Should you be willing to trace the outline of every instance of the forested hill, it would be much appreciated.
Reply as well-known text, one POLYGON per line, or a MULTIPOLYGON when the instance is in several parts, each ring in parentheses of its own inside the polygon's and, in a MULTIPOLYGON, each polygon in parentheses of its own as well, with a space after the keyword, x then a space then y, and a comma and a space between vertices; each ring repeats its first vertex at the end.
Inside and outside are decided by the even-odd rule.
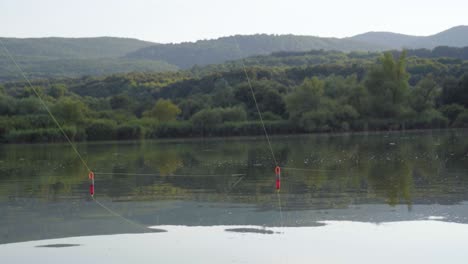
POLYGON ((195 42, 189 42, 177 44, 160 44, 149 47, 143 48, 137 51, 130 53, 125 57, 129 58, 150 59, 162 60, 175 65, 181 68, 188 68, 197 65, 204 65, 222 63, 228 60, 233 60, 254 55, 262 55, 280 51, 307 51, 316 49, 347 51, 371 51, 382 50, 381 45, 369 44, 353 40, 348 40, 333 38, 323 38, 310 36, 278 35, 256 34, 258 35, 241 35, 221 38, 210 40, 202 40, 195 42))
POLYGON ((1 38, 3 43, 14 56, 25 57, 36 57, 62 59, 85 59, 108 58, 117 58, 123 56, 128 53, 146 47, 154 45, 155 43, 143 41, 135 39, 125 38, 106 37, 86 38, 63 38, 51 37, 49 38, 1 38))
POLYGON ((468 26, 457 26, 433 35, 427 36, 414 36, 388 32, 370 32, 354 36, 348 39, 376 45, 389 49, 414 48, 426 48, 431 49, 437 46, 463 47, 468 46, 468 26))
MULTIPOLYGON (((42 78, 75 77, 80 77, 84 75, 97 76, 107 74, 133 72, 137 71, 142 72, 152 72, 173 71, 179 68, 166 62, 155 60, 138 60, 121 58, 126 54, 132 51, 155 44, 135 39, 104 37, 97 38, 42 38, 28 39, 6 38, 1 39, 3 43, 21 67, 31 79, 42 78)), ((19 80, 22 78, 15 66, 2 48, 0 51, 0 82, 19 80)))
MULTIPOLYGON (((426 37, 419 37, 383 32, 372 32, 349 38, 325 38, 310 36, 282 35, 268 35, 264 34, 231 36, 210 40, 204 40, 175 44, 160 44, 142 41, 135 39, 106 37, 92 38, 39 38, 33 39, 1 38, 3 42, 30 78, 50 78, 90 76, 97 76, 116 73, 141 72, 156 72, 173 71, 180 68, 188 69, 196 65, 201 66, 220 64, 230 61, 252 56, 267 55, 272 53, 283 54, 290 52, 307 52, 312 50, 337 51, 351 51, 374 52, 405 47, 414 49, 418 57, 445 57, 465 59, 466 49, 455 50, 451 47, 468 46, 468 26, 458 26, 437 34, 426 37), (436 48, 432 51, 418 49, 423 48, 431 49, 437 46, 447 46, 436 48)), ((11 61, 5 56, 4 51, 0 49, 0 82, 15 81, 21 78, 11 61)), ((293 58, 287 65, 292 65, 293 58)), ((330 57, 321 61, 325 63, 330 57)))

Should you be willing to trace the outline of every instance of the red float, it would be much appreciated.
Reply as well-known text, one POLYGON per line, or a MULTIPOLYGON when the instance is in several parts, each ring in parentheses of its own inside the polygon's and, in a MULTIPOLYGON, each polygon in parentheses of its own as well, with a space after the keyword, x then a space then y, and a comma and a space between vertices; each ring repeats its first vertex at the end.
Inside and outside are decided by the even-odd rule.
POLYGON ((94 174, 91 170, 88 175, 90 181, 89 192, 91 196, 94 196, 95 191, 94 184, 94 174))
POLYGON ((278 166, 275 167, 276 181, 276 190, 280 190, 281 182, 281 168, 278 166))
POLYGON ((94 196, 94 184, 90 184, 89 189, 90 195, 93 196, 94 196))

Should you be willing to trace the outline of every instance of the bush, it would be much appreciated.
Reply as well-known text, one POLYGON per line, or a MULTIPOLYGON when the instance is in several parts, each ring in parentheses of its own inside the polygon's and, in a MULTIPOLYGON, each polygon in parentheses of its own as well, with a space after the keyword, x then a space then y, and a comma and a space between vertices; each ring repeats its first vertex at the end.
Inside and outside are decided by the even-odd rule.
POLYGON ((456 119, 453 124, 453 127, 467 128, 468 126, 468 110, 463 111, 465 112, 460 113, 456 119))
POLYGON ((456 104, 448 104, 450 105, 445 105, 440 108, 440 112, 451 121, 452 124, 456 119, 458 115, 464 111, 464 107, 462 105, 456 104))
MULTIPOLYGON (((62 133, 58 128, 43 128, 39 129, 15 130, 9 131, 5 136, 5 141, 12 143, 30 143, 53 142, 64 142, 67 140, 62 133)), ((64 127, 63 130, 72 141, 78 141, 84 139, 84 135, 83 131, 78 130, 74 127, 64 127)))
POLYGON ((330 121, 333 118, 332 113, 326 110, 319 110, 315 111, 312 111, 304 113, 300 119, 299 122, 300 127, 304 129, 307 132, 323 132, 330 131, 331 129, 329 125, 330 121))
POLYGON ((17 107, 16 105, 17 113, 17 114, 21 115, 30 114, 37 114, 44 111, 42 104, 39 99, 32 97, 27 97, 29 98, 24 98, 17 101, 17 107))
POLYGON ((5 96, 0 96, 0 115, 11 115, 15 113, 15 101, 13 98, 5 96))
POLYGON ((266 112, 262 114, 262 116, 263 120, 270 121, 277 121, 282 120, 282 117, 271 112, 266 112))
POLYGON ((438 128, 444 128, 448 126, 449 122, 449 120, 445 117, 438 111, 433 109, 430 110, 427 110, 423 112, 418 115, 413 119, 409 120, 406 124, 408 129, 409 128, 419 129, 438 128))
POLYGON ((214 128, 217 125, 221 123, 222 119, 221 113, 218 111, 214 109, 206 109, 201 111, 200 111, 193 115, 191 119, 194 129, 204 135, 208 133, 210 129, 214 128))
POLYGON ((85 129, 88 141, 89 140, 112 140, 116 139, 117 131, 117 127, 115 122, 108 120, 91 120, 87 125, 85 129))
POLYGON ((137 125, 134 125, 126 124, 124 125, 120 125, 117 129, 117 139, 121 140, 140 139, 142 138, 143 134, 143 130, 141 126, 137 125))
POLYGON ((223 122, 237 122, 246 121, 247 117, 247 113, 246 112, 243 108, 239 107, 233 107, 229 108, 216 108, 211 111, 219 111, 221 115, 221 118, 223 122))
POLYGON ((186 121, 178 122, 168 122, 160 123, 154 126, 149 129, 145 136, 147 138, 158 138, 181 137, 189 137, 194 135, 191 122, 186 121))

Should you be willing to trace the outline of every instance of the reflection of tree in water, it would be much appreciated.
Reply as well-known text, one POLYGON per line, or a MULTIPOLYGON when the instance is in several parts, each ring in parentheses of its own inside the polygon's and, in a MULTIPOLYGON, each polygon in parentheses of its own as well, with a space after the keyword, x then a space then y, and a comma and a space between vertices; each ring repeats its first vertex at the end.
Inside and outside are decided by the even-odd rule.
MULTIPOLYGON (((465 136, 466 132, 445 132, 431 133, 426 131, 422 133, 380 134, 349 136, 296 136, 292 138, 277 137, 272 139, 276 157, 282 166, 312 169, 312 171, 293 171, 283 170, 282 190, 284 207, 311 209, 316 208, 341 208, 353 203, 368 203, 383 198, 391 205, 405 203, 409 205, 430 197, 431 201, 451 203, 465 199, 458 191, 468 184, 468 179, 457 172, 468 170, 468 142, 465 136)), ((150 192, 155 197, 178 195, 181 199, 194 200, 245 202, 267 207, 271 203, 274 192, 274 177, 271 155, 264 140, 257 139, 192 141, 186 142, 150 142, 92 144, 80 146, 83 154, 91 167, 101 172, 114 172, 114 175, 98 175, 96 179, 100 193, 115 197, 142 196, 137 199, 146 199, 150 192), (166 175, 177 174, 224 174, 248 173, 235 188, 230 188, 239 179, 235 177, 162 177, 123 175, 117 173, 146 173, 166 175), (229 198, 225 195, 229 191, 229 198)), ((31 195, 47 199, 57 199, 78 190, 83 196, 87 194, 87 172, 66 145, 20 146, 6 145, 0 153, 0 196, 5 197, 12 195, 31 195), (21 178, 21 184, 15 183, 14 178, 21 178)))
POLYGON ((144 158, 144 162, 145 166, 152 168, 156 171, 159 171, 159 175, 165 176, 173 174, 181 167, 183 166, 183 162, 179 154, 176 150, 165 148, 163 149, 157 150, 145 153, 144 158))
POLYGON ((383 163, 379 162, 375 165, 371 165, 368 176, 368 183, 370 188, 374 190, 378 194, 384 195, 387 200, 388 204, 394 206, 400 203, 400 200, 403 199, 407 205, 411 206, 412 200, 413 181, 411 169, 407 162, 392 161, 383 163))

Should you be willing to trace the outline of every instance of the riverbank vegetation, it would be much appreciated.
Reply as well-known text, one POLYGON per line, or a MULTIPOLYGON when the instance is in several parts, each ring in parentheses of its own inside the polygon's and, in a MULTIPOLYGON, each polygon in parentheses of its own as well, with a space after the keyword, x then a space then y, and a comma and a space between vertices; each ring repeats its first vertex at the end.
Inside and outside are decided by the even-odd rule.
MULTIPOLYGON (((247 71, 267 129, 271 134, 391 130, 463 127, 468 127, 468 62, 458 58, 428 56, 417 56, 416 51, 404 52, 368 53, 346 53, 334 51, 312 51, 308 52, 275 53, 267 56, 257 56, 246 59, 247 71)), ((64 141, 64 137, 51 119, 35 92, 36 90, 72 140, 122 140, 148 138, 255 135, 262 134, 263 130, 252 95, 239 61, 233 61, 224 64, 193 68, 186 71, 162 73, 135 73, 83 78, 38 80, 33 81, 34 90, 21 82, 0 84, 0 142, 55 142, 64 141)))

